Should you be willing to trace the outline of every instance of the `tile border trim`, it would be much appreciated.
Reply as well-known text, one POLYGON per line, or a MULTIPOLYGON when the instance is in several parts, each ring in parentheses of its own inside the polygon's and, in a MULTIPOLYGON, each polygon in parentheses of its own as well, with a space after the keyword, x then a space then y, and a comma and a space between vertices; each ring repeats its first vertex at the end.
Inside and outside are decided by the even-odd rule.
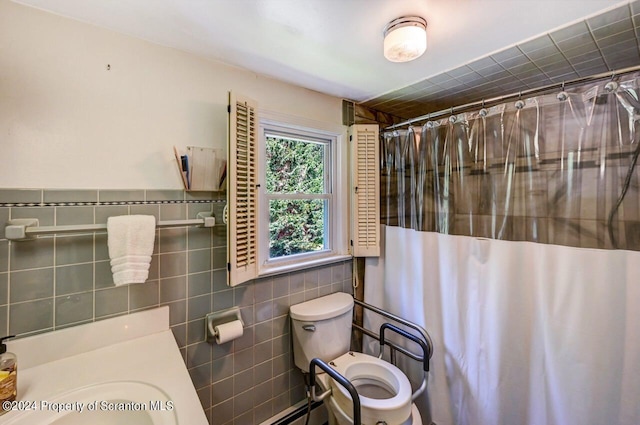
POLYGON ((208 199, 202 200, 192 199, 190 200, 166 200, 144 201, 120 201, 86 202, 43 202, 21 203, 0 203, 0 207, 47 207, 70 206, 101 206, 124 205, 146 205, 169 204, 205 203, 222 203, 226 202, 226 199, 208 199))

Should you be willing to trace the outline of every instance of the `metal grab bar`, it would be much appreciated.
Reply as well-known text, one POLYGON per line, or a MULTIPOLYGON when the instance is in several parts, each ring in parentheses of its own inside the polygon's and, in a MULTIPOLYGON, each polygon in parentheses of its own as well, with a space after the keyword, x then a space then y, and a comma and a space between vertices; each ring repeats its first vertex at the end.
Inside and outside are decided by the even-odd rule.
MULTIPOLYGON (((398 345, 391 341, 387 341, 386 345, 390 346, 392 350, 391 353, 393 357, 391 360, 391 364, 395 364, 395 357, 394 353, 397 351, 416 361, 422 362, 423 358, 413 353, 402 346, 398 345)), ((373 332, 361 326, 356 324, 352 324, 353 328, 374 339, 379 341, 379 334, 373 332)))
POLYGON ((332 378, 349 392, 353 402, 353 424, 361 424, 361 405, 359 396, 354 386, 346 378, 336 371, 325 362, 317 357, 311 360, 309 369, 310 375, 310 384, 311 396, 314 401, 321 401, 331 393, 331 389, 326 391, 317 398, 315 394, 316 379, 315 366, 317 366, 323 370, 332 378))
MULTIPOLYGON (((379 308, 354 298, 355 304, 374 312, 384 317, 388 318, 417 331, 421 334, 428 347, 429 359, 433 356, 433 343, 430 336, 424 328, 416 324, 406 320, 398 316, 379 308)), ((398 351, 417 361, 422 361, 423 358, 390 341, 387 341, 386 344, 398 351)), ((379 341, 379 335, 361 326, 354 323, 353 327, 367 335, 379 341)))
POLYGON ((389 341, 385 341, 385 330, 389 329, 408 339, 409 339, 420 345, 423 351, 423 370, 428 373, 429 369, 429 349, 426 343, 421 339, 412 334, 401 329, 389 323, 384 323, 380 328, 380 355, 382 355, 384 348, 385 343, 389 344, 389 341))
MULTIPOLYGON (((385 339, 384 333, 387 328, 410 340, 420 345, 423 351, 422 361, 423 365, 423 379, 420 386, 412 395, 412 401, 414 401, 425 391, 427 384, 427 376, 429 369, 429 355, 428 351, 429 349, 425 341, 414 335, 389 323, 384 323, 380 328, 380 351, 379 356, 381 359, 384 351, 385 339)), ((386 341, 387 345, 390 341, 386 341)))
MULTIPOLYGON (((9 220, 5 228, 5 236, 7 240, 19 241, 28 240, 40 235, 48 235, 64 233, 79 233, 102 232, 107 230, 107 224, 68 225, 52 226, 39 226, 38 219, 19 219, 9 220)), ((215 226, 215 217, 213 217, 211 212, 205 213, 197 213, 197 219, 158 221, 155 228, 166 228, 188 226, 194 226, 211 227, 215 226)))
POLYGON ((412 395, 412 401, 414 401, 425 391, 427 383, 427 377, 429 366, 429 361, 433 354, 433 344, 429 335, 425 329, 418 325, 384 310, 354 298, 354 302, 364 308, 419 332, 423 339, 402 330, 388 323, 383 324, 380 329, 380 335, 361 326, 354 322, 351 326, 366 335, 380 342, 380 354, 382 355, 383 346, 387 344, 390 348, 390 362, 396 366, 396 351, 401 353, 412 359, 423 363, 423 377, 421 385, 412 395), (401 330, 398 333, 419 344, 423 351, 423 355, 420 356, 397 344, 391 341, 384 340, 384 329, 387 328, 394 330, 401 330))

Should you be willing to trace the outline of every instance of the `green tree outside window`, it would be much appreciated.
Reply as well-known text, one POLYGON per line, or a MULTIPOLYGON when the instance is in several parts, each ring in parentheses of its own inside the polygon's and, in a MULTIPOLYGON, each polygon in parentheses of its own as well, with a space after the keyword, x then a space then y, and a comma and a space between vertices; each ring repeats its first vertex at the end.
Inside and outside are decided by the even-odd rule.
MULTIPOLYGON (((292 194, 305 194, 318 195, 326 193, 325 164, 326 144, 317 142, 300 140, 281 137, 266 136, 266 193, 283 195, 292 194)), ((271 258, 322 250, 325 246, 325 216, 327 207, 325 199, 288 199, 269 199, 269 230, 270 238, 269 253, 271 258)))

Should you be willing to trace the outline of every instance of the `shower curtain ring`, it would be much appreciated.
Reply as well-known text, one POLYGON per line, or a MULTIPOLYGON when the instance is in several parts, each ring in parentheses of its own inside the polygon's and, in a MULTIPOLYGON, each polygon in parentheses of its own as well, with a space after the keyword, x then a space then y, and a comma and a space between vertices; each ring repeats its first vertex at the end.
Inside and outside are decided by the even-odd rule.
POLYGON ((454 109, 455 108, 451 107, 451 116, 449 117, 449 121, 450 123, 454 123, 456 122, 456 118, 454 114, 454 109))
POLYGON ((566 82, 562 81, 561 88, 561 92, 558 93, 557 98, 560 101, 564 101, 568 99, 568 95, 565 91, 565 83, 566 82))
POLYGON ((614 92, 618 89, 619 85, 614 79, 616 77, 616 73, 613 69, 610 81, 604 86, 604 90, 609 93, 614 92))
POLYGON ((481 106, 481 108, 479 112, 479 116, 481 117, 485 117, 487 114, 488 113, 486 109, 485 108, 485 101, 486 100, 482 99, 481 106))
POLYGON ((520 110, 521 109, 525 106, 525 102, 521 100, 521 90, 519 93, 518 100, 515 104, 516 109, 520 110))
POLYGON ((433 127, 433 123, 430 118, 430 112, 427 116, 427 121, 424 125, 429 129, 433 127))

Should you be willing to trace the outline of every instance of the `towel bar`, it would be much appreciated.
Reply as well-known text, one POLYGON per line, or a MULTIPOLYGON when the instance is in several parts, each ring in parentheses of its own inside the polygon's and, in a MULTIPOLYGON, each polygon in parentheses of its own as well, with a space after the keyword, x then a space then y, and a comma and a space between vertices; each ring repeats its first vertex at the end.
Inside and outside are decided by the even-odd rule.
MULTIPOLYGON (((51 226, 39 226, 38 219, 19 219, 9 220, 5 228, 5 236, 7 240, 19 241, 28 240, 40 235, 47 235, 63 233, 79 233, 104 232, 108 229, 106 224, 71 225, 51 226)), ((215 226, 215 218, 211 212, 201 212, 197 214, 197 219, 159 221, 155 224, 157 228, 164 228, 190 226, 212 227, 215 226)))

